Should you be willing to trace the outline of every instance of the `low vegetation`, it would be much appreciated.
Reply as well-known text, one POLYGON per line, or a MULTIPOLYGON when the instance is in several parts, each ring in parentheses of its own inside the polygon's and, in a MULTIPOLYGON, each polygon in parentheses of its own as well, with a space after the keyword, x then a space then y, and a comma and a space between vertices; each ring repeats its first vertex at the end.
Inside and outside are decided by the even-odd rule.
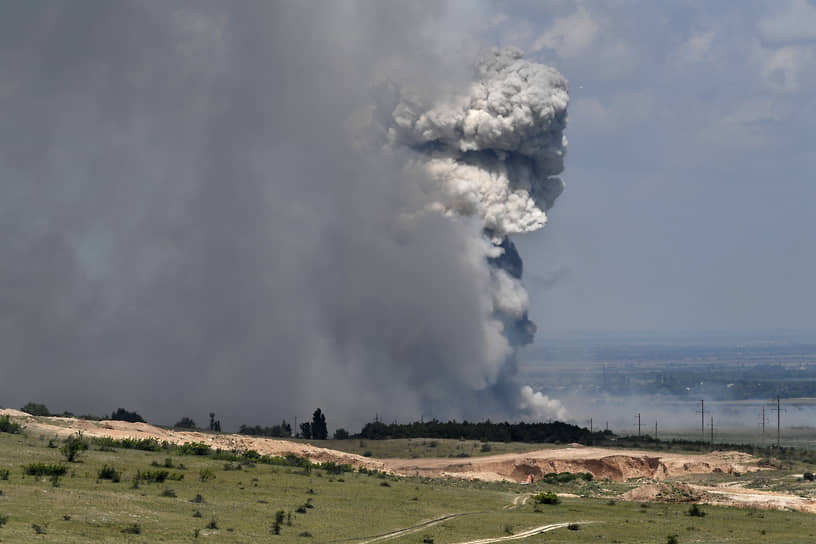
MULTIPOLYGON (((581 474, 549 473, 526 487, 510 483, 399 477, 374 470, 358 470, 338 463, 315 463, 298 456, 266 456, 254 451, 231 451, 152 441, 81 438, 89 445, 77 463, 68 463, 57 448, 47 447, 51 436, 0 433, 0 469, 10 471, 0 487, 0 539, 4 542, 188 542, 192 539, 235 542, 358 541, 452 514, 456 516, 392 539, 394 544, 414 542, 461 542, 514 535, 548 524, 563 524, 559 529, 528 541, 579 543, 669 542, 665 534, 678 538, 673 542, 812 542, 816 527, 814 515, 789 512, 747 510, 682 503, 658 503, 642 509, 639 502, 621 501, 620 494, 637 484, 600 481, 581 474), (694 506, 706 513, 704 517, 689 513, 694 506), (58 479, 59 487, 53 487, 52 476, 58 479)), ((377 443, 379 448, 420 448, 447 454, 460 452, 457 445, 477 456, 484 442, 453 439, 422 438, 377 443)), ((741 481, 759 477, 801 487, 802 493, 816 493, 812 483, 799 477, 806 470, 798 463, 788 473, 777 469, 758 475, 743 476, 741 481)), ((374 441, 354 438, 355 447, 374 448, 374 441)), ((514 444, 488 443, 495 453, 514 444)))

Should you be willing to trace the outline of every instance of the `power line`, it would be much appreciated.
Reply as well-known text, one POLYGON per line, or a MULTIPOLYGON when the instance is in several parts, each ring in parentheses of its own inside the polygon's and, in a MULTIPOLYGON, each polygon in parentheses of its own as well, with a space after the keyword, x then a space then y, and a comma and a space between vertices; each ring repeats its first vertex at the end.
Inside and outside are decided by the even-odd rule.
POLYGON ((705 417, 704 400, 701 400, 700 402, 701 408, 695 412, 701 414, 701 434, 704 438, 705 434, 705 417))

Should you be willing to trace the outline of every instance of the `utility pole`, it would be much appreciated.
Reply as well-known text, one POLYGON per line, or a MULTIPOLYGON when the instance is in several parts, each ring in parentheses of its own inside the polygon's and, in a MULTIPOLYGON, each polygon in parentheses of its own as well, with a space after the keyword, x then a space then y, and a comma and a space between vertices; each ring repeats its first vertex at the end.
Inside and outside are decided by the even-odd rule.
POLYGON ((658 422, 656 419, 655 424, 654 438, 657 439, 658 435, 658 422))
POLYGON ((781 446, 781 413, 786 410, 781 409, 781 401, 778 395, 776 401, 777 405, 775 409, 774 409, 777 413, 777 447, 780 448, 781 446))
POLYGON ((710 438, 711 446, 713 449, 714 443, 714 420, 712 415, 710 418, 710 438))
POLYGON ((704 414, 705 416, 704 404, 704 400, 700 400, 701 405, 701 409, 696 412, 701 414, 701 434, 704 438, 705 434, 705 421, 704 414))
POLYGON ((765 426, 767 421, 765 413, 765 407, 764 404, 761 408, 760 417, 760 422, 762 438, 764 439, 765 431, 765 426))
POLYGON ((637 425, 636 423, 638 430, 638 437, 642 436, 641 435, 641 415, 639 412, 637 415, 637 425))
POLYGON ((593 420, 591 417, 589 420, 589 425, 590 433, 594 432, 593 431, 593 420))
POLYGON ((609 430, 608 419, 605 423, 605 430, 607 431, 609 430))

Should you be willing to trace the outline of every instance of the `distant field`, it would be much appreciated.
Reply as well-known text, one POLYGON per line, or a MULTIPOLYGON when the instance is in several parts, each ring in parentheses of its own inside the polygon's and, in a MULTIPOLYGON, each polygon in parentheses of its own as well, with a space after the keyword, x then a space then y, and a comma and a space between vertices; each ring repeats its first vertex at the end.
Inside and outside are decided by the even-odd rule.
MULTIPOLYGON (((577 480, 566 484, 522 486, 515 484, 405 478, 355 472, 336 474, 293 467, 228 463, 205 456, 177 456, 132 450, 102 451, 94 447, 82 453, 78 463, 65 463, 58 448, 49 447, 49 437, 0 434, 0 468, 9 470, 8 480, 0 479, 0 519, 7 520, 0 529, 1 542, 190 542, 200 540, 215 542, 381 542, 389 532, 453 514, 461 514, 387 540, 396 543, 459 543, 487 537, 504 537, 537 527, 566 522, 577 522, 577 531, 563 527, 529 538, 524 542, 571 543, 607 542, 664 543, 668 535, 677 533, 679 542, 814 542, 816 516, 794 512, 761 511, 704 506, 706 517, 688 517, 689 504, 646 504, 609 501, 610 497, 636 485, 577 480), (48 477, 23 476, 23 466, 37 461, 68 466, 67 473, 55 483, 48 477), (562 498, 561 505, 534 505, 525 494, 546 490, 577 495, 600 494, 607 498, 562 498), (159 470, 167 463, 169 472, 183 475, 183 480, 133 485, 135 473, 159 470), (100 480, 97 473, 106 463, 121 474, 121 481, 100 480), (285 511, 280 535, 270 534, 277 510, 285 511), (191 502, 200 494, 202 502, 191 502), (216 528, 207 527, 214 519, 216 528)), ((429 449, 455 453, 473 444, 439 440, 435 447, 411 440, 410 451, 429 449)), ((398 450, 410 441, 382 443, 393 455, 408 456, 398 450)))

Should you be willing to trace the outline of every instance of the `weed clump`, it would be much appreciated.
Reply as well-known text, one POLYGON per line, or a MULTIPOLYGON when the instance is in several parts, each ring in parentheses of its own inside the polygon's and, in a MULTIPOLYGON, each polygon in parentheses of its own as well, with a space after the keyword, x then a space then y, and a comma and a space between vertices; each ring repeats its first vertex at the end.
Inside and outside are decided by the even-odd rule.
POLYGON ((215 517, 213 517, 209 523, 205 526, 208 529, 214 530, 218 529, 217 521, 215 517))
POLYGON ((271 533, 276 535, 280 535, 281 528, 285 517, 285 513, 282 509, 275 512, 275 519, 272 525, 271 533))
POLYGON ((10 471, 9 469, 0 469, 0 480, 7 480, 9 479, 10 471))
POLYGON ((139 524, 138 523, 134 523, 126 527, 121 530, 121 533, 126 534, 141 534, 141 528, 139 524))
POLYGON ((6 515, 0 514, 0 528, 8 522, 8 518, 6 515))
POLYGON ((110 480, 115 483, 120 481, 122 475, 112 467, 105 464, 98 472, 98 479, 105 479, 110 480))
POLYGON ((24 474, 35 476, 62 476, 67 473, 67 467, 55 464, 39 463, 32 463, 23 467, 24 474))
POLYGON ((18 434, 22 432, 23 427, 19 424, 11 421, 9 416, 2 416, 0 419, 0 432, 3 432, 11 434, 18 434))
POLYGON ((688 515, 694 517, 703 517, 707 514, 696 504, 692 504, 688 511, 688 515))
POLYGON ((173 489, 169 488, 165 488, 161 493, 162 498, 163 497, 169 497, 173 498, 177 497, 177 493, 173 489))

